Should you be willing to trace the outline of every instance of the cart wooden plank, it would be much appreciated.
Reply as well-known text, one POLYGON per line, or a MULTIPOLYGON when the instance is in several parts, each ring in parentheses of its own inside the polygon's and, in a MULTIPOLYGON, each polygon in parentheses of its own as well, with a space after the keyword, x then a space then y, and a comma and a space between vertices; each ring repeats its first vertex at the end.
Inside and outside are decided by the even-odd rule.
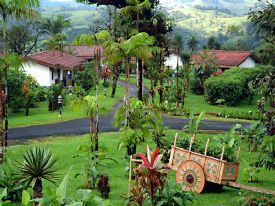
POLYGON ((251 186, 244 185, 236 182, 228 181, 230 182, 222 182, 223 185, 231 187, 236 188, 252 191, 265 194, 271 195, 275 196, 275 191, 265 189, 251 186))

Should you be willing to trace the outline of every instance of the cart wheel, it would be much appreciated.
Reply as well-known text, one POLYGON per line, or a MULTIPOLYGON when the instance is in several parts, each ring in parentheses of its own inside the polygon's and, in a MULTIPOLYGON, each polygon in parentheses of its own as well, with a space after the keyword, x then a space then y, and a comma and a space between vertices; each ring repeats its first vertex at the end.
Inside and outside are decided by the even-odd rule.
POLYGON ((178 184, 183 183, 182 190, 189 191, 198 192, 196 193, 201 193, 204 187, 205 183, 205 176, 202 167, 197 163, 193 161, 189 160, 188 160, 184 162, 178 167, 176 174, 176 181, 178 184))

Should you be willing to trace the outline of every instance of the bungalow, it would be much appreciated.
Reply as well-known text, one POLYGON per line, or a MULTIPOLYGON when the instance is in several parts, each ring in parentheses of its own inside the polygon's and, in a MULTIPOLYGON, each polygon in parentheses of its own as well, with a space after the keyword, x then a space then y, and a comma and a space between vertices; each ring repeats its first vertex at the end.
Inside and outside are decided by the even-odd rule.
POLYGON ((244 67, 248 68, 255 67, 257 63, 260 63, 258 58, 257 57, 253 52, 249 51, 234 51, 214 50, 204 50, 192 55, 190 61, 192 65, 197 66, 208 64, 212 63, 221 69, 224 70, 228 69, 232 67, 244 67))
MULTIPOLYGON (((96 50, 97 47, 95 46, 89 47, 91 46, 79 45, 67 45, 69 46, 65 46, 64 49, 65 52, 73 55, 77 57, 80 57, 86 59, 88 61, 90 61, 94 59, 95 58, 96 50)), ((103 53, 103 49, 100 45, 99 47, 101 52, 101 59, 104 59, 103 53)))
POLYGON ((24 62, 22 66, 26 73, 32 75, 38 82, 42 86, 49 86, 55 83, 61 82, 65 85, 68 86, 72 85, 72 78, 75 70, 81 69, 84 62, 86 62, 85 58, 78 57, 58 51, 46 51, 40 53, 29 55, 25 58, 26 62, 24 62))

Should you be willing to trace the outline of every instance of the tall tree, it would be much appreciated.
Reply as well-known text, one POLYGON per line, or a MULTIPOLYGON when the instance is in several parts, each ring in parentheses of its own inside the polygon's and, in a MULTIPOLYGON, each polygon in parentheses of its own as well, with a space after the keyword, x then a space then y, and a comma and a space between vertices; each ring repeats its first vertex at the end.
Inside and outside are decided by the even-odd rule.
POLYGON ((71 22, 69 19, 65 19, 63 16, 59 15, 57 17, 53 19, 51 18, 47 18, 43 21, 42 25, 42 29, 43 31, 51 36, 51 38, 49 41, 49 46, 53 41, 53 43, 58 45, 58 49, 61 51, 63 51, 63 44, 66 37, 66 36, 63 32, 64 29, 71 26, 71 22))
POLYGON ((95 148, 94 146, 95 151, 98 151, 99 144, 98 141, 98 137, 99 129, 98 125, 99 121, 99 109, 98 105, 99 103, 98 96, 99 76, 99 65, 101 62, 101 49, 100 45, 104 43, 106 41, 110 39, 110 35, 108 31, 104 31, 104 30, 94 35, 90 35, 84 34, 76 38, 74 42, 75 44, 82 45, 84 44, 90 46, 96 46, 95 53, 95 57, 96 77, 96 106, 95 111, 96 115, 95 126, 95 138, 94 136, 95 144, 95 148))
POLYGON ((120 38, 119 42, 109 41, 105 42, 104 47, 105 51, 106 49, 107 60, 114 63, 123 61, 125 66, 126 72, 126 80, 125 95, 126 117, 125 126, 129 125, 128 124, 129 117, 130 101, 129 92, 130 63, 132 57, 136 57, 142 59, 149 59, 154 51, 157 51, 156 47, 152 49, 150 46, 152 46, 154 42, 154 38, 150 36, 147 33, 143 32, 137 34, 133 36, 127 40, 120 38))
POLYGON ((182 34, 176 33, 174 37, 174 41, 177 57, 176 75, 176 95, 177 93, 176 105, 179 106, 179 101, 178 97, 180 96, 179 91, 179 58, 181 55, 183 43, 183 39, 181 35, 182 34))
POLYGON ((188 40, 187 44, 189 48, 190 49, 192 54, 194 53, 198 46, 198 41, 195 35, 192 35, 188 40))
POLYGON ((42 31, 40 28, 39 22, 37 21, 33 22, 27 21, 29 22, 23 22, 19 25, 13 26, 7 31, 7 40, 10 51, 16 53, 20 55, 27 55, 37 46, 38 40, 38 39, 42 33, 42 31))
MULTIPOLYGON (((38 7, 40 2, 37 0, 1 0, 0 3, 0 15, 2 18, 2 29, 3 33, 4 49, 4 58, 5 60, 7 56, 7 29, 6 27, 7 21, 9 17, 15 17, 16 19, 20 19, 24 17, 28 17, 32 18, 38 15, 37 11, 34 10, 33 7, 38 7)), ((2 120, 0 123, 0 135, 2 139, 2 145, 4 142, 4 146, 7 146, 8 130, 8 100, 6 100, 4 104, 5 122, 5 128, 4 137, 3 134, 3 129, 2 120)), ((3 69, 3 75, 1 75, 1 81, 4 80, 5 86, 5 94, 6 98, 8 96, 7 91, 8 93, 7 71, 9 67, 8 63, 3 69)), ((0 104, 0 107, 4 106, 0 104)), ((0 111, 2 110, 4 109, 0 109, 0 111)), ((5 61, 7 63, 6 59, 5 61)))
MULTIPOLYGON (((124 14, 129 15, 130 18, 134 15, 136 19, 136 31, 139 32, 140 19, 140 15, 142 15, 145 10, 150 9, 151 5, 149 0, 142 0, 144 1, 138 0, 129 0, 127 1, 129 5, 121 9, 121 13, 124 14)), ((143 69, 144 61, 141 59, 136 59, 136 69, 137 89, 137 95, 139 100, 142 101, 143 99, 143 69)))
POLYGON ((267 0, 259 0, 259 2, 264 2, 266 3, 264 8, 261 7, 257 8, 256 6, 255 10, 252 9, 248 16, 248 17, 251 21, 257 28, 257 32, 268 42, 275 44, 275 19, 274 21, 275 13, 275 4, 267 0))
MULTIPOLYGON (((111 5, 119 9, 130 11, 131 15, 126 18, 124 14, 119 17, 123 20, 121 24, 124 30, 127 31, 119 35, 125 39, 128 39, 131 32, 130 31, 136 30, 137 26, 139 32, 145 32, 152 36, 156 37, 156 43, 158 47, 163 47, 164 35, 171 31, 174 25, 164 12, 160 10, 158 6, 159 4, 159 0, 100 0, 76 0, 79 2, 93 4, 97 4, 97 6, 102 5, 111 5), (150 2, 150 8, 148 6, 150 2)), ((139 70, 140 71, 139 76, 139 82, 143 82, 142 81, 142 60, 140 60, 139 65, 140 65, 139 70)), ((142 96, 142 86, 138 87, 139 95, 138 95, 141 100, 142 96)), ((139 83, 140 86, 143 83, 139 83)))

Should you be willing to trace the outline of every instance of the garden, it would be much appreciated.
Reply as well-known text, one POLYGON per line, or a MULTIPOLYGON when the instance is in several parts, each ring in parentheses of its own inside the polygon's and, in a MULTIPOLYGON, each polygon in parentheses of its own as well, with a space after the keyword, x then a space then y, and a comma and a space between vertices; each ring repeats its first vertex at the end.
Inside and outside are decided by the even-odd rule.
MULTIPOLYGON (((2 18, 3 34, 3 53, 0 57, 0 205, 30 206, 105 206, 109 205, 150 206, 218 205, 223 206, 271 206, 275 205, 275 112, 274 108, 275 84, 275 70, 273 64, 258 64, 251 68, 239 67, 221 68, 206 51, 214 48, 208 43, 208 47, 203 46, 202 63, 198 65, 193 64, 192 57, 198 49, 198 40, 192 34, 185 44, 184 37, 179 33, 172 33, 175 25, 168 15, 159 8, 160 1, 122 1, 78 0, 76 2, 108 7, 109 20, 101 25, 92 25, 89 33, 76 35, 73 42, 67 42, 66 28, 70 27, 70 20, 62 16, 44 19, 37 12, 40 3, 38 0, 12 1, 5 0, 0 2, 0 14, 2 18), (58 50, 64 55, 64 45, 84 46, 93 49, 93 56, 65 78, 72 80, 73 85, 69 86, 58 80, 50 86, 40 86, 38 81, 22 68, 26 49, 22 51, 12 51, 10 37, 7 33, 7 17, 21 20, 21 18, 41 21, 37 30, 43 34, 40 38, 50 38, 32 47, 47 45, 47 50, 58 50), (50 124, 67 126, 68 120, 72 120, 66 135, 59 137, 58 133, 45 137, 44 129, 51 130, 50 124), (9 128, 16 132, 28 130, 30 134, 35 130, 38 134, 33 138, 27 136, 11 141, 9 128), (171 54, 176 54, 176 68, 171 68, 164 63, 171 54), (206 130, 201 129, 202 123, 207 124, 207 120, 212 120, 217 127, 206 130), (180 120, 175 124, 181 129, 173 130, 166 125, 174 119, 180 120), (81 126, 86 129, 86 135, 75 135, 81 126), (229 122, 233 126, 229 129, 222 126, 229 122), (75 121, 81 118, 88 126, 75 121), (45 129, 35 125, 44 125, 45 129), (189 46, 186 52, 184 46, 189 46), (182 66, 178 66, 181 59, 182 66)), ((274 42, 274 33, 266 19, 269 13, 274 11, 274 5, 268 2, 261 12, 251 12, 248 17, 253 25, 257 26, 263 40, 274 42)), ((29 43, 39 41, 38 35, 36 39, 32 37, 29 43)))

